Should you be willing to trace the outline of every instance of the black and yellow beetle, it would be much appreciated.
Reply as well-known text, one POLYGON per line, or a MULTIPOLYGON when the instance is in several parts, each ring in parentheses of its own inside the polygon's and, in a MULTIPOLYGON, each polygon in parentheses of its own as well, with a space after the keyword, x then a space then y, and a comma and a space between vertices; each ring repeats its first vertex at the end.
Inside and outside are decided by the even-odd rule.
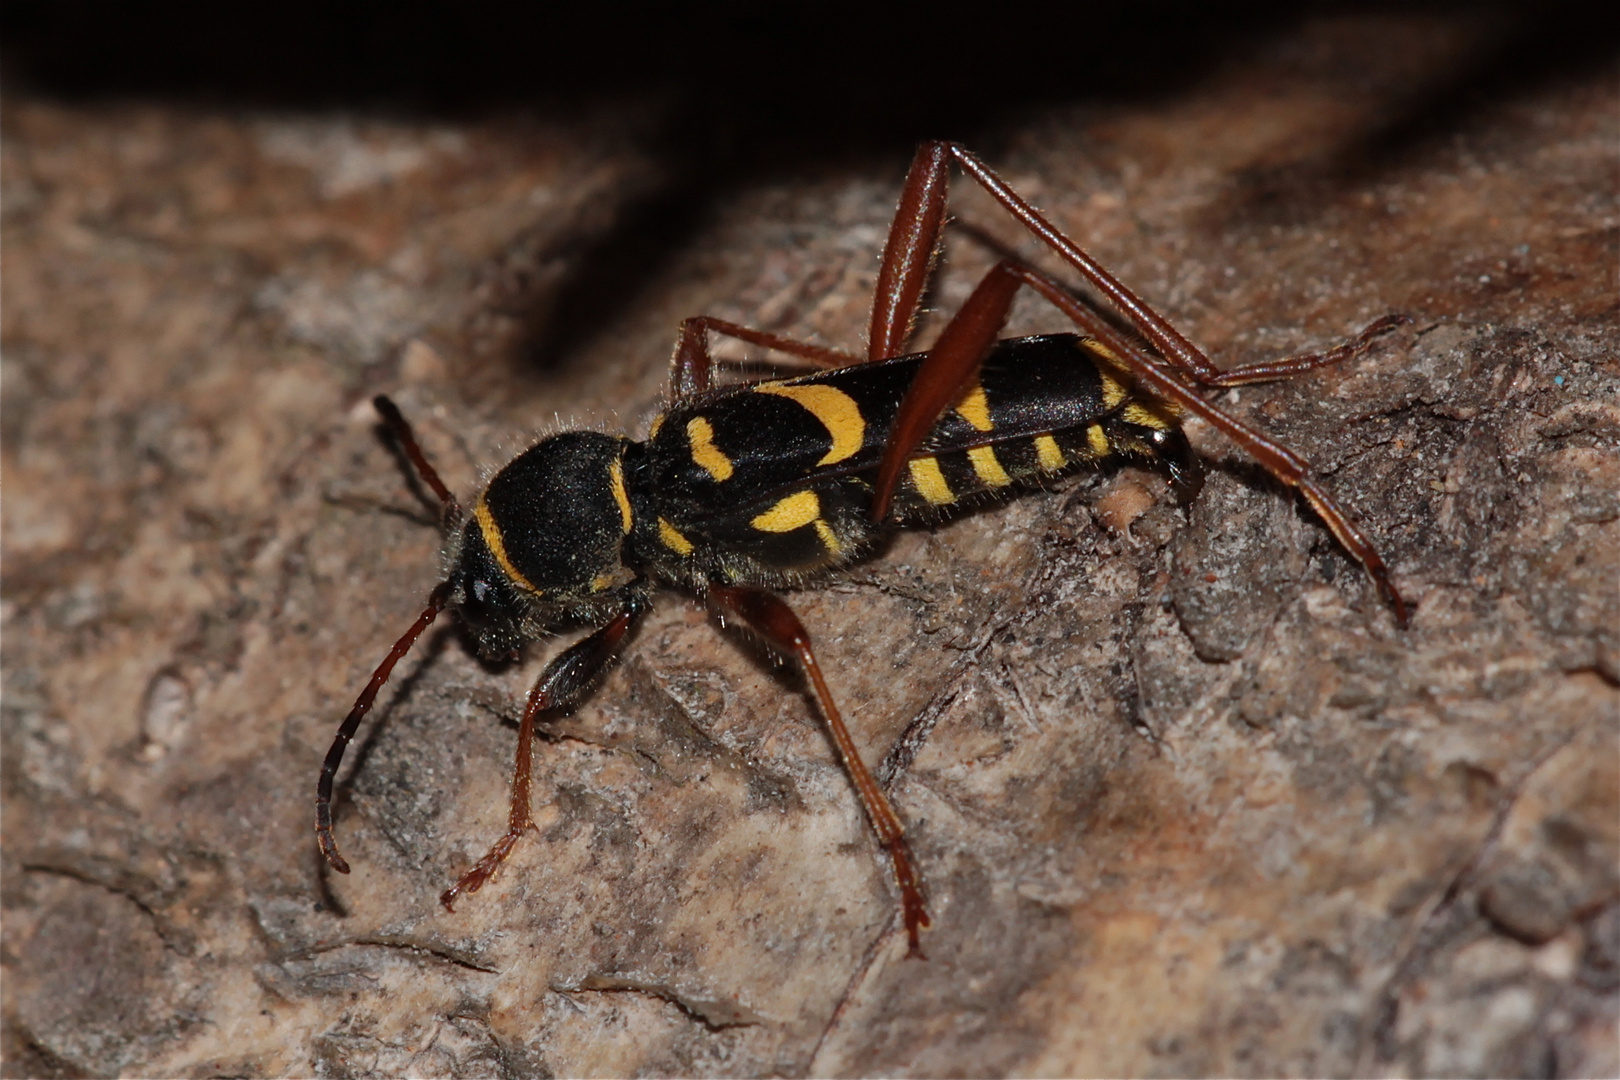
POLYGON ((333 869, 349 871, 333 837, 330 805, 334 777, 350 739, 395 665, 440 611, 453 607, 488 658, 502 658, 569 625, 598 627, 547 665, 529 695, 521 720, 508 829, 485 856, 440 898, 445 906, 484 885, 530 826, 530 753, 536 717, 577 701, 612 660, 658 585, 687 589, 797 662, 811 684, 844 767, 894 868, 910 950, 920 955, 920 931, 929 924, 921 881, 898 815, 856 752, 800 621, 769 589, 800 585, 860 558, 887 529, 935 521, 965 501, 1121 455, 1161 464, 1183 501, 1197 494, 1203 473, 1177 421, 1195 413, 1232 439, 1272 475, 1299 490, 1346 549, 1360 561, 1404 625, 1406 608, 1377 552, 1295 454, 1207 402, 1197 391, 1281 378, 1349 357, 1404 319, 1386 316, 1334 351, 1223 371, 1044 218, 967 150, 937 141, 920 147, 907 178, 881 263, 865 359, 704 317, 683 322, 673 365, 671 401, 645 441, 580 430, 543 438, 500 470, 465 514, 426 460, 401 414, 385 397, 376 406, 443 507, 450 534, 450 572, 419 617, 385 657, 342 724, 319 774, 316 829, 320 850, 333 869), (1148 343, 1127 336, 1044 273, 1010 259, 995 265, 926 353, 904 354, 944 225, 948 172, 953 161, 1104 296, 1148 343), (800 377, 715 388, 708 342, 715 332, 789 354, 827 369, 800 377), (1030 286, 1075 321, 1081 333, 997 340, 1018 288, 1030 286))

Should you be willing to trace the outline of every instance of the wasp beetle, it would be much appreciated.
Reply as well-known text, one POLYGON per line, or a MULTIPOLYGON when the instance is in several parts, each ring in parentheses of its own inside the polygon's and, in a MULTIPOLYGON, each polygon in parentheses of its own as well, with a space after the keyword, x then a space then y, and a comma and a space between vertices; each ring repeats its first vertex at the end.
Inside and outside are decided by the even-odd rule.
POLYGON ((440 499, 449 539, 449 576, 431 592, 427 607, 387 654, 341 725, 319 773, 316 834, 328 865, 347 873, 332 831, 331 791, 344 751, 393 668, 441 611, 454 609, 486 658, 510 657, 526 643, 582 623, 596 629, 553 659, 535 682, 522 713, 507 832, 440 900, 446 907, 485 884, 529 828, 531 748, 537 716, 576 703, 607 667, 661 585, 687 590, 798 664, 820 706, 835 748, 892 865, 910 951, 920 956, 920 931, 929 925, 922 880, 899 816, 857 752, 801 622, 772 589, 801 585, 860 558, 889 529, 937 520, 963 502, 1113 457, 1159 463, 1183 501, 1198 493, 1203 473, 1178 422, 1194 414, 1231 439, 1275 478, 1297 489, 1346 550, 1361 562, 1403 626, 1407 609, 1374 547, 1295 454, 1207 401, 1199 391, 1282 378, 1353 356, 1404 318, 1389 315, 1335 350, 1224 371, 1062 233, 969 151, 955 144, 930 141, 917 150, 880 264, 865 358, 702 317, 684 321, 675 353, 669 403, 644 442, 583 430, 543 438, 501 468, 465 513, 426 459, 399 411, 383 396, 375 404, 419 474, 440 499), (1128 335, 1050 276, 1013 258, 995 264, 925 353, 905 353, 946 222, 946 187, 953 163, 1087 281, 1140 336, 1128 335), (785 353, 821 369, 799 377, 715 387, 709 341, 714 333, 785 353), (1074 321, 1078 333, 997 340, 1016 294, 1029 286, 1074 321))

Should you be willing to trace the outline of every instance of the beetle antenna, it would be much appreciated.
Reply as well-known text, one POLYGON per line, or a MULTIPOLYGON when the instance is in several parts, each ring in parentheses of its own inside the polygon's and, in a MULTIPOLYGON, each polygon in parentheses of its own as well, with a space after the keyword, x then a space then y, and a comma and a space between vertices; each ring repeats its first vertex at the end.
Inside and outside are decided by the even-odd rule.
MULTIPOLYGON (((338 851, 332 828, 331 803, 335 774, 360 723, 372 706, 377 695, 396 665, 447 604, 451 585, 447 580, 433 590, 426 608, 393 647, 375 671, 339 728, 324 760, 317 785, 316 816, 316 832, 319 849, 329 866, 346 875, 351 869, 338 851)), ((437 486, 438 478, 424 462, 422 466, 437 486)), ((409 445, 415 452, 412 459, 420 459, 420 452, 412 441, 409 445)), ((455 506, 451 499, 447 505, 455 506)))
POLYGON ((422 480, 433 492, 441 502, 441 518, 445 521, 453 521, 461 517, 461 507, 426 457, 414 435, 412 428, 398 408, 386 395, 377 395, 373 400, 373 405, 390 431, 399 442, 406 455, 422 480))

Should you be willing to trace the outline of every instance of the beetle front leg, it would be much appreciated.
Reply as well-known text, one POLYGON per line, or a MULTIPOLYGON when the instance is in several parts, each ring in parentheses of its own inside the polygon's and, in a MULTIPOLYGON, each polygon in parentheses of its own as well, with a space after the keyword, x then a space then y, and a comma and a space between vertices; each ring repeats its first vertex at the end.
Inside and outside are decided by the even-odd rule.
POLYGON ((643 613, 646 603, 637 596, 608 624, 564 651, 545 668, 530 692, 520 723, 507 830, 478 862, 439 898, 448 911, 461 894, 475 892, 488 882, 525 833, 534 827, 530 804, 532 745, 536 720, 541 713, 569 706, 577 702, 616 658, 620 645, 643 613))

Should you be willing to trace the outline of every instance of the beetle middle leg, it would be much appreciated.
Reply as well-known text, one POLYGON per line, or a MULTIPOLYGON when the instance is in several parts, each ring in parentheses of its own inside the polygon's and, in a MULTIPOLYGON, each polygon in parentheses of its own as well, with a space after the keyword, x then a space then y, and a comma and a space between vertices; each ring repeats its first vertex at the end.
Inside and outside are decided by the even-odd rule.
POLYGON ((819 367, 839 367, 860 363, 860 358, 839 351, 774 335, 708 316, 698 316, 683 320, 676 349, 672 361, 670 384, 671 397, 676 401, 709 391, 713 386, 713 360, 708 347, 708 334, 715 333, 805 359, 819 367))
POLYGON ((534 827, 530 803, 532 748, 536 721, 539 714, 575 704, 614 660, 623 641, 645 610, 645 601, 634 593, 623 611, 610 622, 563 652, 548 664, 530 691, 520 722, 507 830, 483 857, 450 888, 441 895, 440 902, 450 911, 460 894, 476 892, 486 884, 526 832, 534 827))

